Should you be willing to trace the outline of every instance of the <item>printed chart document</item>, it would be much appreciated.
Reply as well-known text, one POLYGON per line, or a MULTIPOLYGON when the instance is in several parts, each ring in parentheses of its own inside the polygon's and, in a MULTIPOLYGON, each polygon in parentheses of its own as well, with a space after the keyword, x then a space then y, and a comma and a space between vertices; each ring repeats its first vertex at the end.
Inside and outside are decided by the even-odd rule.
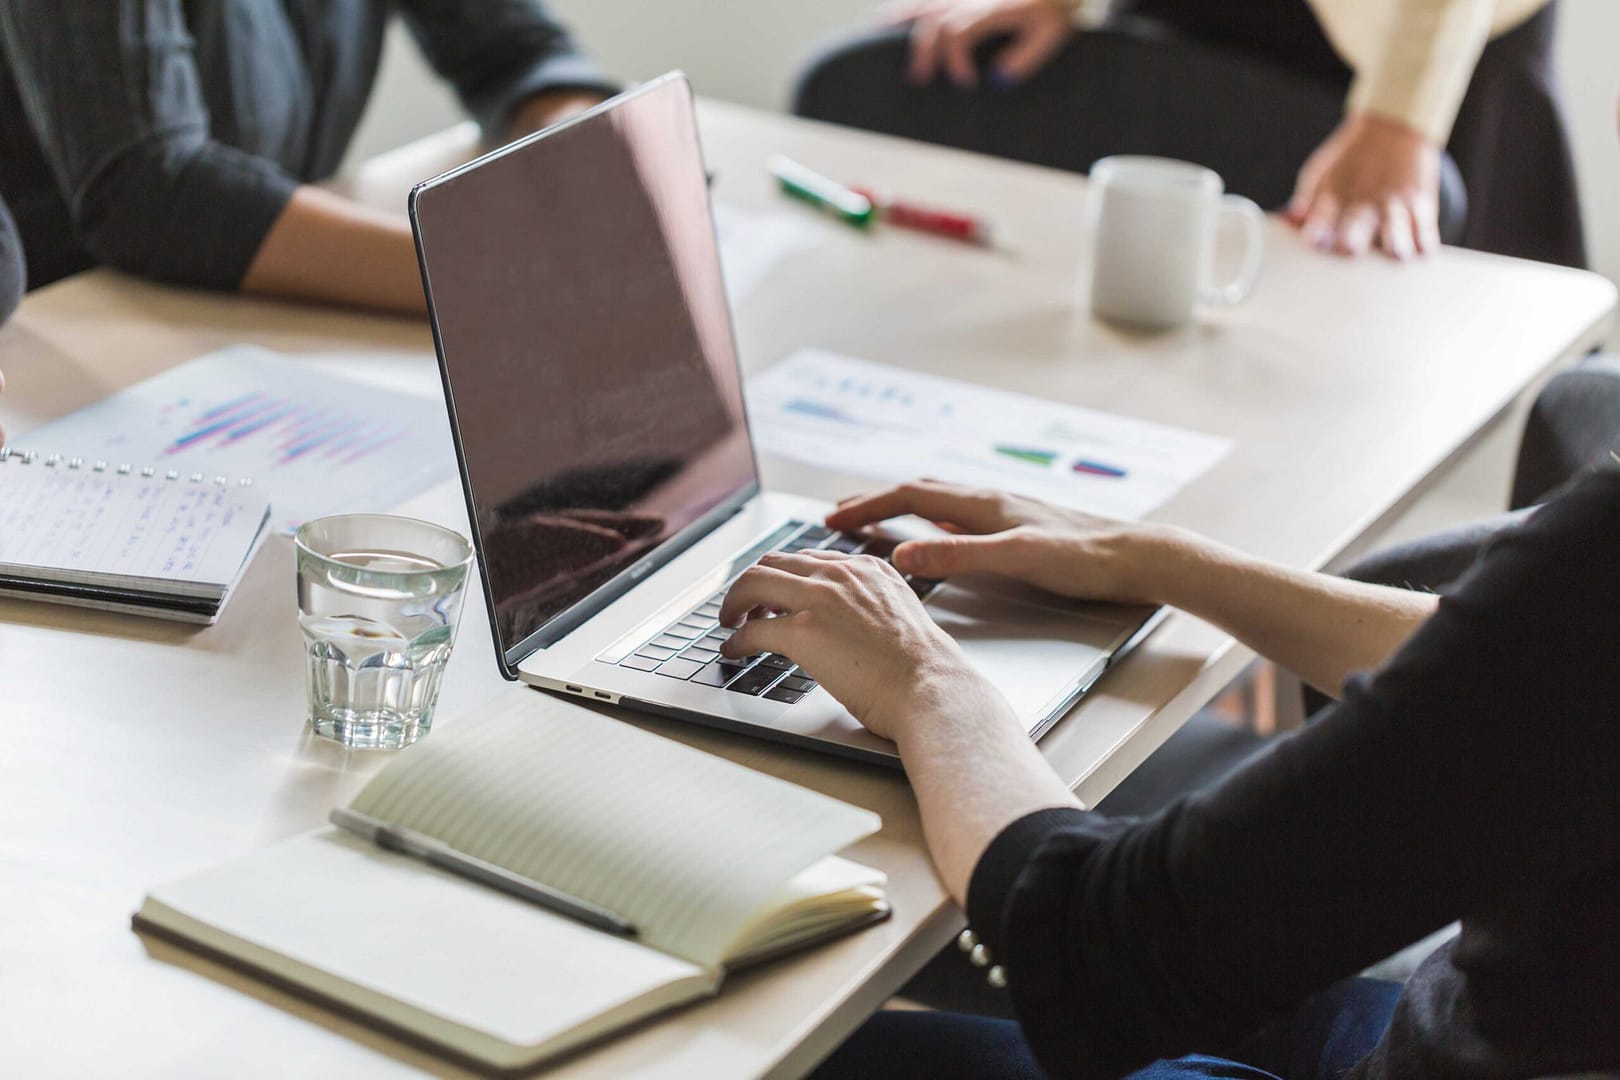
POLYGON ((356 798, 349 809, 616 914, 636 929, 623 937, 332 828, 293 838, 235 862, 151 889, 135 918, 136 929, 172 939, 456 1057, 502 1070, 530 1065, 666 1009, 717 993, 727 971, 828 939, 887 916, 883 875, 833 854, 880 827, 876 815, 561 701, 518 690, 473 725, 434 735, 399 754, 356 798))
POLYGON ((342 358, 328 354, 285 355, 255 346, 234 346, 199 357, 17 438, 17 448, 39 455, 62 454, 175 471, 249 479, 271 499, 273 525, 289 532, 307 519, 345 511, 385 511, 424 489, 455 477, 455 462, 445 406, 439 393, 419 394, 335 373, 322 362, 342 358))
POLYGON ((1214 465, 1231 449, 1228 439, 821 351, 802 349, 746 383, 752 437, 763 452, 885 481, 902 481, 922 476, 1021 493, 1064 506, 1121 519, 1144 517, 1214 465))

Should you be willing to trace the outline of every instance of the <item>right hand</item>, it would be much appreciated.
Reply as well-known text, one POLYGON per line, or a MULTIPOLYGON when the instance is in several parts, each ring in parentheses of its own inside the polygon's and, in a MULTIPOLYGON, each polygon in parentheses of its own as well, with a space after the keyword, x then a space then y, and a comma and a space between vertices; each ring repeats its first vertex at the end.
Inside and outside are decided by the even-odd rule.
POLYGON ((854 531, 890 518, 910 514, 924 518, 954 534, 935 539, 906 541, 896 548, 891 559, 900 571, 920 577, 937 579, 972 573, 991 573, 1017 579, 1056 594, 1083 599, 1127 603, 1163 603, 1159 570, 1193 547, 1190 535, 1166 526, 1122 522, 1061 508, 1027 497, 923 480, 844 500, 827 518, 827 526, 842 531, 854 531))
POLYGON ((1036 73, 1053 57, 1074 30, 1073 8, 1062 0, 895 0, 879 10, 884 21, 893 25, 910 24, 911 38, 908 79, 916 85, 930 84, 941 70, 960 88, 975 88, 980 78, 974 64, 973 49, 985 39, 1000 34, 1011 35, 1011 42, 994 57, 987 79, 994 85, 1016 85, 1036 73))
POLYGON ((738 629, 722 646, 723 655, 735 659, 759 652, 785 654, 851 712, 861 724, 883 738, 902 743, 913 725, 955 708, 977 715, 967 704, 982 702, 984 715, 1003 714, 1007 704, 970 664, 960 648, 929 616, 914 593, 894 567, 873 556, 821 551, 768 553, 731 585, 718 616, 721 624, 738 629))

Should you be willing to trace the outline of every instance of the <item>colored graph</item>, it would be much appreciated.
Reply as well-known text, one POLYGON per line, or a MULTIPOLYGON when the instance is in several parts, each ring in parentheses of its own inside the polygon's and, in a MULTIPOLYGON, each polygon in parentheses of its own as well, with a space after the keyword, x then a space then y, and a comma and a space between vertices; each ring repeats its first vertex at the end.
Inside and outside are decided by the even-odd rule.
POLYGON ((831 405, 796 397, 782 405, 783 411, 854 426, 860 424, 846 411, 831 405))
POLYGON ((1123 479, 1127 474, 1126 470, 1120 467, 1094 461, 1081 460, 1075 462, 1072 467, 1075 473, 1113 479, 1123 479))
POLYGON ((1011 446, 998 445, 994 447, 994 453, 1013 460, 1044 467, 1049 466, 1057 459, 1057 453, 1052 451, 1011 446))
POLYGON ((306 354, 296 357, 249 346, 235 346, 186 362, 29 433, 29 450, 234 478, 252 478, 270 492, 278 527, 290 530, 303 521, 335 512, 388 510, 428 487, 454 478, 454 457, 446 413, 428 357, 405 354, 306 354))
MULTIPOLYGON (((407 430, 402 424, 356 416, 340 409, 301 405, 290 399, 260 392, 249 392, 200 412, 162 452, 166 457, 188 451, 213 452, 255 439, 263 459, 276 468, 310 457, 334 465, 351 465, 403 438, 407 430)), ((183 400, 173 408, 183 411, 190 403, 183 400)))

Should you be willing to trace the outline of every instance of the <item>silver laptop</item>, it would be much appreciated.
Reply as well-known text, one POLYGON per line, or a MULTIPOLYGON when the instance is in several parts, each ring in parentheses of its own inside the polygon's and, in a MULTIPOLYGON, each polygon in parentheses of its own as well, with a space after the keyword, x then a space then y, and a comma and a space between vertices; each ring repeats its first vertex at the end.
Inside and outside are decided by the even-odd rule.
MULTIPOLYGON (((791 658, 768 654, 737 663, 722 658, 718 609, 729 583, 766 551, 822 548, 886 555, 894 537, 837 535, 821 525, 828 504, 761 489, 744 409, 740 374, 689 85, 681 74, 671 74, 413 189, 410 210, 495 643, 504 675, 542 688, 859 758, 894 763, 894 747, 867 732, 791 658)), ((1153 622, 1153 610, 1078 605, 1003 582, 912 582, 930 612, 1005 693, 1036 737, 1068 709, 1153 622)))

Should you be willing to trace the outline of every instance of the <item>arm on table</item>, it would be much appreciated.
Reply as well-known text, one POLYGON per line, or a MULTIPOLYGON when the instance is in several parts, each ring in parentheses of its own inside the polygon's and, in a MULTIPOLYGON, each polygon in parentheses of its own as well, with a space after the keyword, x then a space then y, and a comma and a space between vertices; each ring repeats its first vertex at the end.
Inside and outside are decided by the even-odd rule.
POLYGON ((1433 612, 1437 600, 1432 595, 1346 581, 1328 575, 1295 570, 1253 558, 1183 530, 1160 525, 1117 522, 1011 495, 921 481, 844 501, 827 520, 831 527, 850 531, 909 513, 949 526, 958 535, 900 544, 893 557, 900 570, 931 579, 984 571, 1018 579, 1058 594, 1092 600, 1171 605, 1211 622, 1326 693, 1336 696, 1348 674, 1378 666, 1433 612))
POLYGON ((423 303, 408 226, 402 215, 383 214, 302 184, 274 162, 214 141, 183 8, 179 0, 114 5, 97 0, 65 0, 47 18, 23 15, 15 5, 0 7, 0 47, 20 86, 25 107, 63 192, 80 242, 100 261, 141 276, 188 285, 269 293, 406 311, 421 311, 423 303))
MULTIPOLYGON (((559 121, 594 104, 615 90, 538 2, 411 0, 403 6, 406 20, 428 60, 455 87, 463 103, 484 127, 487 141, 502 142, 559 121)), ((374 210, 315 188, 298 189, 260 248, 242 283, 248 291, 320 299, 419 314, 426 307, 410 227, 404 216, 374 210)))
POLYGON ((377 210, 307 184, 296 189, 264 238, 240 282, 245 292, 325 301, 413 314, 424 313, 426 305, 410 225, 403 215, 377 210))

